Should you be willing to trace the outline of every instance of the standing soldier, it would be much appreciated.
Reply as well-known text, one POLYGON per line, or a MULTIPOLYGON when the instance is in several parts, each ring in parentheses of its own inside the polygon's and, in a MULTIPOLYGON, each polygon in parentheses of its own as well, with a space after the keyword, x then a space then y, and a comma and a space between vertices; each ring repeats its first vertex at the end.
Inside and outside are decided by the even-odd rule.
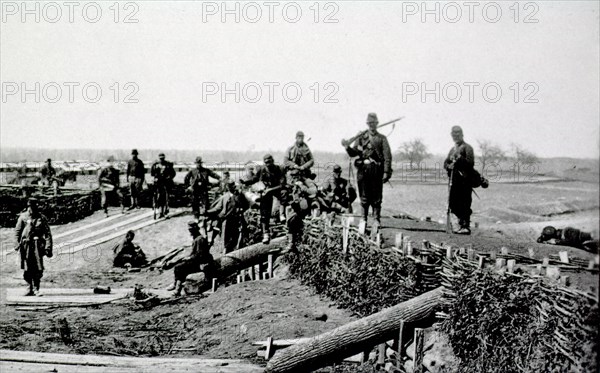
POLYGON ((222 193, 224 193, 228 191, 229 189, 229 184, 232 179, 231 180, 230 172, 228 171, 224 171, 223 173, 223 177, 220 182, 219 192, 222 193))
POLYGON ((131 203, 129 210, 140 207, 138 201, 138 199, 142 191, 145 174, 145 169, 144 164, 138 157, 138 153, 137 149, 133 149, 131 153, 132 159, 128 161, 126 176, 127 181, 130 185, 131 203))
MULTIPOLYGON (((219 180, 222 179, 218 174, 202 165, 202 157, 198 156, 195 161, 196 165, 196 169, 191 169, 186 175, 184 181, 187 191, 191 194, 192 200, 192 210, 196 218, 200 223, 200 218, 205 215, 209 207, 209 192, 211 185, 209 177, 219 180)), ((204 229, 206 229, 206 222, 203 218, 202 224, 204 229)))
POLYGON ((248 202, 243 194, 239 192, 233 179, 228 181, 228 190, 220 197, 215 202, 213 206, 207 211, 207 215, 212 219, 217 221, 217 226, 213 228, 213 233, 210 244, 212 245, 217 234, 221 231, 223 222, 225 225, 223 234, 224 248, 224 254, 230 253, 236 249, 240 240, 240 234, 245 223, 244 216, 244 211, 248 209, 248 202))
POLYGON ((173 180, 176 175, 173 163, 165 159, 165 153, 159 153, 159 160, 154 163, 151 167, 150 173, 154 180, 154 196, 155 208, 159 206, 160 208, 160 218, 165 217, 168 213, 168 202, 169 194, 173 184, 173 180))
POLYGON ((108 157, 106 166, 101 168, 98 173, 98 181, 101 194, 101 204, 107 218, 108 216, 108 212, 109 200, 112 195, 116 195, 122 210, 124 213, 123 196, 120 190, 120 175, 119 171, 113 167, 114 157, 108 157))
POLYGON ((260 201, 261 223, 263 238, 262 243, 267 245, 270 241, 270 222, 273 206, 273 199, 276 198, 281 202, 281 189, 285 184, 285 174, 281 166, 275 165, 272 155, 266 154, 263 158, 264 166, 259 166, 250 179, 242 181, 244 185, 250 185, 258 182, 262 182, 266 188, 262 194, 260 201))
POLYGON ((378 121, 376 113, 369 113, 367 119, 368 130, 362 133, 356 140, 354 147, 351 147, 351 143, 344 140, 341 142, 350 157, 358 156, 354 163, 357 169, 357 180, 362 210, 363 220, 367 221, 369 206, 373 208, 373 213, 378 224, 380 224, 383 184, 390 179, 392 172, 391 165, 392 161, 392 157, 389 144, 386 137, 377 131, 378 121))
POLYGON ((210 245, 207 239, 201 234, 199 226, 195 221, 188 222, 188 229, 193 239, 191 254, 174 267, 174 283, 166 289, 170 291, 175 290, 174 296, 180 296, 183 286, 183 284, 189 274, 200 272, 204 272, 207 278, 213 277, 216 266, 213 257, 210 253, 210 245))
POLYGON ((43 185, 48 185, 48 186, 52 185, 52 183, 56 175, 56 171, 52 164, 51 160, 52 159, 48 158, 45 164, 41 167, 40 172, 41 181, 43 185))
POLYGON ((286 152, 284 159, 284 166, 289 170, 299 170, 302 176, 307 178, 311 176, 311 172, 310 168, 314 165, 314 159, 309 147, 304 141, 304 134, 301 130, 296 133, 296 139, 295 144, 290 147, 286 152))
POLYGON ((452 139, 455 143, 444 162, 444 167, 447 171, 448 175, 451 179, 451 185, 449 199, 449 206, 451 211, 459 220, 460 229, 456 232, 457 234, 470 235, 470 223, 472 196, 472 188, 469 181, 474 168, 474 152, 472 146, 464 142, 462 128, 459 126, 453 126, 451 132, 452 139))
POLYGON ((352 204, 356 197, 356 193, 353 187, 349 186, 348 182, 345 178, 341 177, 342 171, 341 165, 334 165, 332 175, 326 179, 321 188, 324 195, 324 201, 331 211, 342 212, 347 211, 348 213, 352 213, 352 204))
POLYGON ((44 255, 51 259, 53 245, 51 232, 47 220, 39 211, 36 199, 32 198, 27 203, 28 207, 26 211, 21 214, 18 219, 15 230, 17 245, 16 250, 20 252, 21 267, 24 271, 24 278, 29 286, 28 296, 39 295, 40 283, 44 271, 43 260, 44 255))

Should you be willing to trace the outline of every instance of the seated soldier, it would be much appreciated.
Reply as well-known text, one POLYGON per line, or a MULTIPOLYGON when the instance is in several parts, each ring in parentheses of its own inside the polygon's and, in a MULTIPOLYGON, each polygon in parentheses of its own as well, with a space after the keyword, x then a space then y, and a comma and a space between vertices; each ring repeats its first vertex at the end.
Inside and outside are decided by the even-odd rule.
POLYGON ((324 195, 322 201, 329 210, 339 213, 347 212, 352 214, 352 203, 356 198, 356 193, 345 178, 341 178, 342 168, 336 164, 333 168, 333 172, 331 176, 327 178, 321 187, 321 190, 324 195))
POLYGON ((598 252, 599 243, 597 239, 593 239, 592 234, 575 228, 569 227, 562 229, 557 229, 551 226, 546 226, 537 240, 538 243, 545 243, 573 247, 596 253, 598 252))
POLYGON ((213 257, 210 253, 210 245, 206 237, 201 234, 199 224, 194 221, 188 222, 188 229, 193 239, 192 247, 192 251, 190 255, 174 267, 174 283, 166 289, 170 291, 175 290, 174 296, 180 296, 183 288, 183 284, 189 274, 201 272, 204 272, 207 278, 211 278, 214 276, 215 266, 213 257))
POLYGON ((120 243, 116 244, 113 250, 114 254, 113 267, 135 267, 137 268, 142 267, 148 264, 146 256, 139 246, 132 242, 136 234, 131 230, 126 233, 124 240, 120 243))

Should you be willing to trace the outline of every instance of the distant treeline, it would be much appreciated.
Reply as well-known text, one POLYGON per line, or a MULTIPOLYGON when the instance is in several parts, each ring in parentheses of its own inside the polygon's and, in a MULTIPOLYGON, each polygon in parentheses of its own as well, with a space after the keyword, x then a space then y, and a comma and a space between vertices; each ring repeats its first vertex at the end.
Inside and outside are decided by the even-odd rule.
MULTIPOLYGON (((7 148, 3 147, 0 152, 0 162, 42 162, 49 158, 59 161, 80 161, 101 162, 107 160, 111 155, 116 160, 130 160, 131 149, 50 149, 28 148, 7 148)), ((147 149, 138 148, 139 158, 148 162, 158 159, 158 153, 164 152, 168 160, 175 162, 193 162, 197 156, 202 156, 205 163, 245 163, 249 161, 261 161, 266 153, 272 154, 277 162, 282 162, 284 155, 284 151, 249 151, 191 150, 147 149)), ((338 163, 343 164, 348 162, 348 156, 344 153, 322 152, 316 151, 312 153, 318 163, 338 163)))

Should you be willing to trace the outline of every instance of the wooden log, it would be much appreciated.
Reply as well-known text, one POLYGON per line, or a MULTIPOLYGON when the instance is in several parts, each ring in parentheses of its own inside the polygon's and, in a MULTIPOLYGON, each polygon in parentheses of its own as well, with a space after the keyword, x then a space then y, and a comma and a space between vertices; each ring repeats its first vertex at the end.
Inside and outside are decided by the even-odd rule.
POLYGON ((415 350, 413 370, 414 373, 423 373, 423 361, 424 353, 423 349, 424 345, 424 330, 421 328, 415 328, 414 335, 415 346, 415 350))
POLYGON ((314 337, 306 341, 277 352, 267 365, 266 372, 272 373, 293 372, 305 372, 317 369, 328 364, 328 362, 341 360, 349 356, 362 352, 369 346, 373 346, 393 338, 400 327, 401 321, 410 322, 424 319, 432 315, 442 298, 442 288, 439 287, 395 306, 386 309, 362 319, 355 321, 314 337))
MULTIPOLYGON (((214 274, 215 279, 220 279, 226 277, 244 269, 262 262, 268 257, 271 270, 272 272, 272 255, 281 251, 287 242, 285 236, 271 240, 271 244, 266 244, 258 243, 232 252, 228 254, 215 259, 217 269, 214 274)), ((184 287, 187 294, 195 294, 204 292, 211 288, 211 279, 206 277, 203 272, 188 275, 184 287)))

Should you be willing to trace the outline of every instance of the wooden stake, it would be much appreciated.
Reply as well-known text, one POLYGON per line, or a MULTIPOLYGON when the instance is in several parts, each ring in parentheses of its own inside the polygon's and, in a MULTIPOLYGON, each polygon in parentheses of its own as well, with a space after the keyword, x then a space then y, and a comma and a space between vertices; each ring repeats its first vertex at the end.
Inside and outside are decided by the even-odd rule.
POLYGON ((473 261, 475 257, 475 252, 472 248, 468 248, 467 251, 467 257, 469 261, 473 261))
POLYGON ((535 256, 535 250, 532 248, 528 248, 528 253, 530 258, 534 258, 535 256))
POLYGON ((404 340, 403 342, 403 340, 404 326, 405 322, 401 321, 398 335, 398 339, 397 352, 396 350, 397 357, 396 366, 399 370, 401 367, 403 362, 402 360, 403 354, 402 356, 404 340))
POLYGON ((420 328, 415 328, 414 337, 415 343, 414 341, 415 347, 414 360, 413 373, 423 373, 423 358, 424 352, 423 354, 424 336, 424 330, 420 328))
POLYGON ((258 279, 265 279, 264 275, 265 271, 265 263, 261 263, 259 264, 258 265, 258 279))
POLYGON ((239 274, 240 278, 241 278, 241 282, 245 282, 246 272, 245 270, 241 270, 239 274))
POLYGON ((494 261, 497 259, 497 255, 495 251, 492 251, 490 254, 490 258, 493 262, 494 261))
POLYGON ((446 258, 449 260, 451 260, 453 255, 453 250, 451 246, 447 246, 446 249, 446 258))
POLYGON ((459 249, 459 253, 461 256, 466 254, 466 249, 464 247, 460 247, 459 249))
POLYGON ((506 259, 502 258, 497 258, 496 261, 496 269, 500 269, 504 267, 506 264, 506 259))
POLYGON ((272 354, 273 342, 273 341, 272 337, 268 337, 267 340, 265 358, 267 360, 269 360, 272 354))
POLYGON ((485 261, 485 257, 482 255, 478 255, 478 268, 481 269, 484 267, 485 261))
POLYGON ((218 279, 214 278, 212 280, 212 292, 215 293, 217 289, 217 280, 218 279))
POLYGON ((242 278, 241 280, 242 276, 241 275, 237 275, 237 282, 238 284, 242 282, 242 278))
POLYGON ((273 278, 273 254, 269 254, 268 257, 268 263, 267 270, 269 278, 273 278))
POLYGON ((501 250, 501 254, 504 255, 508 255, 509 253, 509 251, 507 247, 502 247, 501 250))
POLYGON ((514 270, 516 265, 516 261, 515 259, 511 259, 507 261, 507 271, 510 273, 514 273, 514 270))
POLYGON ((382 239, 381 234, 379 231, 376 235, 376 242, 377 246, 381 248, 382 246, 382 239))
POLYGON ((359 234, 364 235, 366 230, 366 222, 363 220, 361 220, 358 227, 359 234))
POLYGON ((544 257, 542 263, 543 266, 545 267, 549 266, 549 257, 544 257))
POLYGON ((387 347, 386 343, 383 343, 378 345, 378 359, 377 363, 381 365, 385 364, 386 352, 386 347, 387 347))
POLYGON ((402 247, 403 241, 403 233, 401 232, 397 232, 395 238, 395 247, 399 249, 403 248, 402 247))
POLYGON ((347 252, 349 237, 349 232, 350 222, 349 218, 343 218, 343 230, 342 243, 343 253, 346 254, 347 252))
POLYGON ((248 268, 249 276, 251 281, 254 281, 256 279, 255 276, 255 268, 254 266, 250 266, 252 267, 248 268))

